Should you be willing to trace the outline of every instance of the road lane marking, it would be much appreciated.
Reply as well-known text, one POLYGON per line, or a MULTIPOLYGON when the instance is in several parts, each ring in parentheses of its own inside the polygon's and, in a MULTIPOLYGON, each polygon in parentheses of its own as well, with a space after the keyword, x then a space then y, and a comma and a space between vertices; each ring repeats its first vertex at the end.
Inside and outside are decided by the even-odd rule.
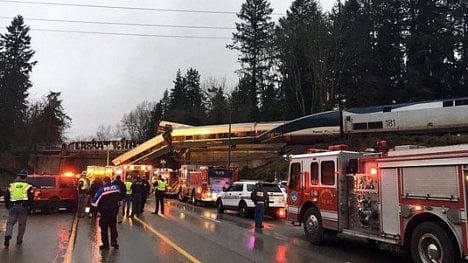
POLYGON ((209 220, 217 223, 221 223, 221 221, 211 218, 205 216, 201 216, 201 218, 209 220))
POLYGON ((73 222, 72 231, 70 237, 67 248, 64 258, 64 263, 70 263, 72 258, 72 254, 75 243, 77 230, 78 219, 77 214, 79 213, 76 213, 73 222))
POLYGON ((134 220, 138 222, 144 226, 157 236, 176 250, 182 255, 192 262, 197 263, 202 263, 198 259, 193 256, 188 252, 173 242, 167 237, 156 230, 151 226, 135 216, 134 220))

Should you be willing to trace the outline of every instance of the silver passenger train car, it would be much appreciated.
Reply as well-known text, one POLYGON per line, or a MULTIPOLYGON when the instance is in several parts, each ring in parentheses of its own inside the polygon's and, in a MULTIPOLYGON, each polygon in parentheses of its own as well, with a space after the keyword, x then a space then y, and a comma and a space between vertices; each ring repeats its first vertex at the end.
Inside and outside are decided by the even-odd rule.
POLYGON ((343 111, 343 128, 345 134, 352 134, 382 132, 422 133, 442 132, 453 131, 461 131, 468 127, 468 98, 461 98, 457 99, 452 99, 433 101, 398 104, 381 106, 358 108, 348 109, 343 111))

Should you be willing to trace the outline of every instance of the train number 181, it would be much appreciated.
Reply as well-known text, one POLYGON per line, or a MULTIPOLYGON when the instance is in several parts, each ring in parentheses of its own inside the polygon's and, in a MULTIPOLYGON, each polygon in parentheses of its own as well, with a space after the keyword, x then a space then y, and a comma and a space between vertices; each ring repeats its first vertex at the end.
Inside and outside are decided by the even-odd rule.
POLYGON ((385 120, 385 124, 387 128, 395 128, 396 126, 396 121, 395 119, 391 119, 389 120, 385 120))

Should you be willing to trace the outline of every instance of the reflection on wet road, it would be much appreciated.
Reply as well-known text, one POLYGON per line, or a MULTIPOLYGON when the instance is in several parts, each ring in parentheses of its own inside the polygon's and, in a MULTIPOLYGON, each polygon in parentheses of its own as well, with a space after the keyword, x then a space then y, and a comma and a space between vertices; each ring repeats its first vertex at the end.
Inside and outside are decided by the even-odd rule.
MULTIPOLYGON (((64 257, 69 256, 69 262, 208 262, 354 262, 411 262, 407 256, 371 249, 365 241, 343 237, 332 239, 322 246, 314 246, 305 240, 302 227, 294 226, 282 220, 265 219, 265 228, 257 230, 253 227, 253 220, 240 218, 234 211, 219 215, 214 207, 201 207, 166 199, 165 216, 150 214, 154 207, 154 202, 149 201, 144 214, 138 218, 125 218, 123 223, 118 225, 120 249, 99 250, 101 235, 97 221, 87 217, 76 220, 76 237, 69 242, 72 230, 74 215, 65 213, 54 215, 40 215, 30 217, 24 243, 20 248, 15 245, 0 251, 0 262, 64 262, 64 257)), ((0 230, 4 235, 4 222, 0 216, 0 230)))

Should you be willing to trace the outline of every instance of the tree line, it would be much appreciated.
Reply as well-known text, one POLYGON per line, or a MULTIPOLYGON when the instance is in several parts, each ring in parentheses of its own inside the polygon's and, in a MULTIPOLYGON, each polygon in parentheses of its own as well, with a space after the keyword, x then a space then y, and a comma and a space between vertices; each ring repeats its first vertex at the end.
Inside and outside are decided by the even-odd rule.
POLYGON ((19 15, 12 20, 10 25, 6 27, 6 33, 0 34, 0 152, 4 152, 12 150, 22 150, 26 159, 34 144, 39 143, 59 143, 64 140, 63 131, 71 125, 71 118, 64 112, 59 92, 50 91, 45 97, 36 101, 28 99, 29 91, 32 86, 30 79, 30 75, 34 66, 38 62, 33 59, 34 53, 31 47, 31 38, 29 35, 30 28, 25 25, 23 17, 19 15))
MULTIPOLYGON (((317 0, 294 0, 285 16, 281 17, 276 24, 272 20, 272 9, 268 0, 246 0, 237 15, 239 19, 228 48, 239 51, 238 61, 240 65, 238 71, 239 81, 235 88, 228 91, 223 81, 211 80, 201 86, 198 70, 191 68, 184 74, 179 70, 176 74, 173 87, 165 92, 163 98, 145 110, 149 115, 145 120, 146 126, 141 126, 142 132, 138 139, 145 140, 154 136, 155 126, 161 119, 193 125, 238 122, 287 120, 340 107, 358 107, 437 99, 464 97, 468 95, 468 6, 464 0, 445 1, 441 0, 356 0, 338 1, 329 13, 323 12, 317 0)), ((123 123, 141 110, 141 106, 124 117, 123 123)))
MULTIPOLYGON (((95 137, 107 140, 109 136, 144 141, 154 136, 157 125, 162 119, 191 125, 288 120, 314 113, 341 107, 367 106, 467 96, 468 62, 468 6, 464 0, 354 0, 338 1, 329 13, 322 10, 317 0, 294 0, 285 15, 276 22, 272 19, 273 10, 268 0, 245 0, 240 7, 236 29, 232 36, 232 42, 225 47, 238 51, 238 83, 233 87, 227 87, 225 80, 213 78, 202 80, 197 68, 176 71, 172 87, 167 89, 160 100, 152 102, 145 101, 123 116, 121 123, 113 129, 109 126, 100 125, 95 137)), ((29 76, 36 62, 30 43, 29 30, 21 16, 16 16, 7 28, 7 32, 0 35, 0 151, 8 150, 14 145, 28 146, 36 142, 60 142, 64 140, 63 131, 70 126, 71 120, 63 110, 59 92, 50 92, 42 101, 28 101, 28 91, 31 87, 29 76)))

